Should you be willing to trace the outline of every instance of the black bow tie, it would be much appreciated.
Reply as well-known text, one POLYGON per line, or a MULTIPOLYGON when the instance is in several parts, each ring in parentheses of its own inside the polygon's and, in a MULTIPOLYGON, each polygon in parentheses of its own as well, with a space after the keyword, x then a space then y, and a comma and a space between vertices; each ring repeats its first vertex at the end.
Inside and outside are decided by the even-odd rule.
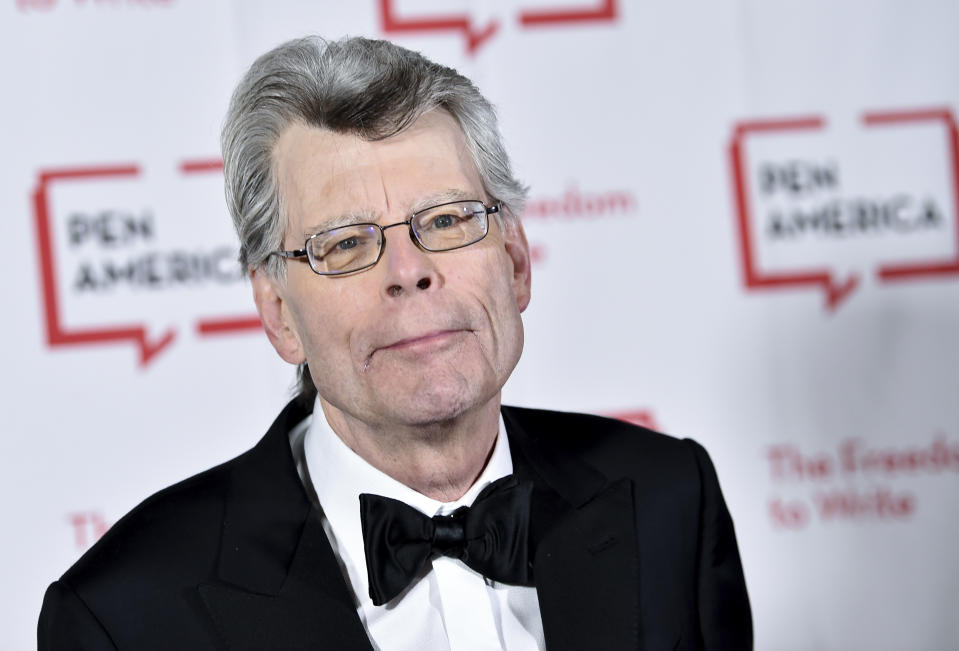
POLYGON ((531 482, 520 482, 511 475, 491 483, 479 494, 471 507, 461 507, 449 515, 429 517, 400 501, 372 494, 360 494, 361 518, 371 597, 374 605, 382 605, 393 599, 406 588, 435 554, 461 559, 470 568, 491 579, 508 584, 532 585, 532 576, 529 564, 528 531, 532 486, 531 482))

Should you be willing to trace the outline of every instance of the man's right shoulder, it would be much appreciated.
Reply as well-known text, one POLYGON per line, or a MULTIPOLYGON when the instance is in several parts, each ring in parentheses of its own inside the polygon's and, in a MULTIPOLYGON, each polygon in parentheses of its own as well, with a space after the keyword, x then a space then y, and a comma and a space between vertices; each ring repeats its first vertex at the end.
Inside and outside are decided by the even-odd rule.
POLYGON ((294 545, 309 508, 291 452, 288 434, 292 427, 309 415, 309 410, 291 402, 256 446, 231 460, 179 482, 152 495, 125 515, 46 592, 38 626, 38 640, 41 649, 58 649, 78 639, 96 640, 89 648, 215 648, 211 619, 199 588, 206 584, 235 583, 236 577, 247 578, 254 589, 262 583, 264 562, 244 574, 266 550, 271 560, 277 553, 277 544, 285 550, 294 545), (247 535, 253 527, 262 535, 247 535))
POLYGON ((265 436, 252 448, 232 459, 161 490, 147 498, 123 517, 62 576, 61 581, 75 588, 124 584, 139 580, 144 584, 172 586, 180 581, 195 582, 214 578, 224 527, 228 526, 228 504, 230 500, 250 499, 249 495, 236 495, 239 485, 267 474, 267 481, 273 481, 273 475, 292 464, 287 433, 311 411, 294 400, 280 413, 265 436))
POLYGON ((175 582, 178 575, 189 576, 195 584, 196 577, 206 575, 214 570, 232 471, 250 452, 170 486, 145 499, 113 525, 62 577, 61 581, 81 592, 108 585, 133 584, 140 585, 175 582))
POLYGON ((118 648, 172 648, 165 641, 176 640, 181 648, 206 648, 196 640, 212 639, 204 624, 196 586, 215 577, 231 475, 242 456, 162 490, 146 499, 118 521, 57 581, 46 592, 38 624, 38 649, 81 648, 111 649, 118 648))

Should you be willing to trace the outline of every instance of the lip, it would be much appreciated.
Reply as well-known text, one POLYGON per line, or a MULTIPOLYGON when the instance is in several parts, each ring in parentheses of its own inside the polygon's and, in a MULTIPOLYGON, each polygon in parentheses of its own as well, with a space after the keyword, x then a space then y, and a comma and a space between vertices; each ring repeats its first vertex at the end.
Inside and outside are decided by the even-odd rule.
POLYGON ((378 351, 385 351, 389 350, 396 351, 424 349, 434 349, 442 346, 448 343, 451 339, 466 331, 459 329, 443 329, 429 332, 419 335, 402 339, 388 345, 380 347, 378 351))

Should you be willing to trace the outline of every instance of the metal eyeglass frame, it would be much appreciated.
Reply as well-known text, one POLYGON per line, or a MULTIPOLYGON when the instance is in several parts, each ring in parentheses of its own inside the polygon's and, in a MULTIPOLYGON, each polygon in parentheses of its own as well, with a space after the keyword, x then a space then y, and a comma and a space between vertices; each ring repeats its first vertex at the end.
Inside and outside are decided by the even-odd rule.
POLYGON ((337 276, 351 274, 366 270, 376 265, 382 257, 386 244, 385 230, 402 225, 408 225, 411 240, 422 250, 430 252, 439 252, 455 250, 469 246, 485 239, 489 232, 489 215, 500 214, 501 208, 501 202, 489 205, 479 200, 459 200, 434 205, 415 212, 406 220, 382 226, 378 224, 365 222, 334 227, 315 233, 307 238, 302 249, 273 251, 269 254, 288 259, 307 257, 311 270, 318 275, 325 276, 337 276), (375 259, 370 263, 361 267, 347 271, 326 272, 317 270, 311 251, 310 241, 319 236, 347 226, 351 227, 362 226, 371 226, 380 230, 380 239, 379 250, 375 259), (422 242, 413 226, 413 222, 419 215, 445 206, 464 203, 478 203, 484 207, 486 220, 486 227, 482 236, 475 240, 449 248, 431 249, 422 242))

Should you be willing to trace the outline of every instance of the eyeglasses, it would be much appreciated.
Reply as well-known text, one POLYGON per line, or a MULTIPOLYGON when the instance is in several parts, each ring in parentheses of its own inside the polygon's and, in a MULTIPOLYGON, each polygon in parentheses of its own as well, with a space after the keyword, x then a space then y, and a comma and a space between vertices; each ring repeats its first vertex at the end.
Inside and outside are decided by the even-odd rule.
POLYGON ((489 227, 488 215, 499 213, 502 205, 498 203, 489 207, 479 200, 447 202, 413 213, 408 220, 383 226, 373 223, 362 223, 338 227, 316 233, 307 238, 303 249, 285 251, 281 250, 270 253, 285 258, 307 257, 311 268, 317 274, 331 276, 353 273, 374 266, 382 256, 385 244, 385 230, 397 226, 408 225, 411 239, 423 250, 431 252, 446 251, 465 247, 480 241, 487 235, 489 227))

